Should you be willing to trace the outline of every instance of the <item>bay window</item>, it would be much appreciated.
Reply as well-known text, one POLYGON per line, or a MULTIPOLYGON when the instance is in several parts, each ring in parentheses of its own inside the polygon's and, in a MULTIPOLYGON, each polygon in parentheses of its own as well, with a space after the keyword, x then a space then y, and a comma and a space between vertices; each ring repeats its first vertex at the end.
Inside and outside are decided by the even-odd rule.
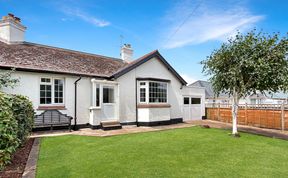
POLYGON ((139 103, 167 103, 167 90, 168 85, 166 82, 150 81, 143 81, 139 82, 139 103))
POLYGON ((40 80, 40 104, 44 105, 57 104, 64 104, 64 79, 42 78, 40 80))

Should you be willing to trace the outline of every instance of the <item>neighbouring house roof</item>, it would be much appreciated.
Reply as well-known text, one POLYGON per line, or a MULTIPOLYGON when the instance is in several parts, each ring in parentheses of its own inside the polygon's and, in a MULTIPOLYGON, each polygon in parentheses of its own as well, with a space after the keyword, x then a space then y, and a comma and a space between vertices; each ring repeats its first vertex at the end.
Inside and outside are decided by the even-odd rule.
POLYGON ((0 41, 0 67, 5 68, 15 68, 18 70, 41 71, 46 72, 62 73, 90 76, 109 77, 114 73, 129 64, 120 59, 98 55, 91 54, 77 51, 70 50, 48 46, 26 42, 18 44, 9 45, 0 41))
POLYGON ((212 85, 211 83, 206 81, 198 80, 188 86, 204 87, 205 88, 205 92, 206 98, 212 99, 213 98, 221 98, 226 99, 224 98, 229 98, 229 95, 224 93, 220 93, 218 97, 215 96, 215 91, 214 93, 212 85))
POLYGON ((158 50, 155 50, 143 56, 138 59, 133 61, 123 68, 113 74, 112 77, 117 78, 118 78, 123 75, 134 69, 144 63, 150 60, 151 59, 155 58, 159 59, 176 78, 184 85, 188 84, 187 83, 175 70, 164 58, 159 52, 158 50))
MULTIPOLYGON (((205 89, 206 98, 209 99, 218 98, 225 99, 229 98, 229 95, 224 93, 219 93, 221 94, 217 97, 215 97, 215 94, 213 90, 212 84, 210 82, 198 80, 198 81, 195 82, 189 85, 190 86, 204 87, 205 89)), ((273 99, 286 99, 288 98, 288 94, 283 92, 270 93, 266 92, 264 93, 259 93, 253 94, 248 97, 251 99, 264 99, 268 98, 273 99)))
POLYGON ((26 42, 15 44, 9 45, 0 41, 0 68, 16 68, 16 70, 21 70, 39 72, 47 72, 76 75, 109 78, 117 78, 123 75, 142 64, 155 57, 159 59, 179 80, 182 84, 186 85, 187 83, 173 68, 161 55, 157 50, 151 52, 130 63, 125 62, 121 59, 109 57, 77 51, 54 47, 32 43, 26 42))

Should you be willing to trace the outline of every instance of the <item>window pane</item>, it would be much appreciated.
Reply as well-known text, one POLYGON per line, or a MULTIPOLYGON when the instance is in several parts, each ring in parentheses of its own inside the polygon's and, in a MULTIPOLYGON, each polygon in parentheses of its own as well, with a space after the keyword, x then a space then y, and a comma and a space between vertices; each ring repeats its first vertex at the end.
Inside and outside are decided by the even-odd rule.
POLYGON ((149 102, 152 103, 163 103, 167 102, 167 83, 157 82, 149 82, 149 102))
POLYGON ((146 89, 144 88, 140 88, 140 102, 146 102, 146 89))
POLYGON ((50 81, 51 83, 50 78, 41 78, 41 82, 44 83, 50 83, 50 81))
POLYGON ((45 90, 45 85, 40 85, 40 90, 45 90))
POLYGON ((45 98, 40 98, 40 104, 45 104, 45 98))
POLYGON ((191 104, 201 104, 201 98, 191 98, 191 104))
POLYGON ((51 104, 51 98, 46 98, 46 103, 44 104, 51 104))
POLYGON ((188 97, 184 97, 184 104, 189 104, 189 98, 188 97))
POLYGON ((40 104, 51 104, 51 85, 45 84, 43 85, 42 83, 40 86, 40 104))
POLYGON ((63 103, 63 87, 64 81, 60 79, 54 79, 54 103, 63 103))
POLYGON ((51 85, 46 85, 46 90, 51 91, 51 85))
POLYGON ((114 103, 114 89, 110 87, 103 87, 103 103, 114 103))
POLYGON ((40 91, 40 96, 41 98, 45 97, 45 91, 40 91))
POLYGON ((97 107, 100 106, 100 85, 98 84, 96 84, 96 105, 97 107))

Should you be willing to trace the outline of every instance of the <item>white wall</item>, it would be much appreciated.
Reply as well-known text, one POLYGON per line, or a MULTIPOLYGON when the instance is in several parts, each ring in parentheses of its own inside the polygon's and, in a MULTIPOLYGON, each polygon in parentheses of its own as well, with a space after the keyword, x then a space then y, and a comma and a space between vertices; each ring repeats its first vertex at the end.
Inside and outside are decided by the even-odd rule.
MULTIPOLYGON (((156 58, 151 59, 145 63, 130 71, 124 75, 118 78, 117 80, 120 84, 120 122, 135 122, 136 116, 135 86, 135 82, 136 78, 155 78, 166 79, 172 81, 168 85, 168 102, 171 106, 170 111, 170 118, 182 118, 182 110, 181 106, 182 100, 181 89, 182 85, 178 79, 171 73, 163 63, 156 58)), ((159 110, 163 109, 164 110, 168 110, 165 108, 156 108, 159 110)))
MULTIPOLYGON (((184 86, 181 92, 182 95, 185 96, 197 97, 201 97, 201 115, 204 116, 205 116, 205 88, 201 87, 185 86, 184 86)), ((181 103, 181 109, 183 106, 183 97, 181 103)))
MULTIPOLYGON (((38 110, 39 104, 40 92, 40 78, 43 77, 64 78, 65 82, 64 94, 65 106, 66 110, 59 110, 63 113, 73 117, 74 119, 74 103, 75 99, 74 88, 74 83, 79 77, 75 76, 52 74, 38 73, 27 72, 20 72, 18 71, 13 74, 13 77, 21 79, 17 86, 13 89, 9 88, 4 88, 3 91, 8 93, 19 94, 27 96, 32 102, 37 115, 43 112, 43 110, 38 110)), ((89 109, 91 101, 91 85, 90 78, 83 77, 78 83, 78 95, 77 102, 78 100, 77 115, 77 124, 84 124, 89 123, 89 109)), ((74 122, 72 120, 72 125, 74 122)))
MULTIPOLYGON (((157 78, 171 80, 168 84, 168 103, 172 106, 169 108, 149 108, 148 115, 150 119, 149 121, 164 120, 170 119, 183 118, 183 112, 182 108, 183 102, 183 95, 187 94, 199 96, 200 95, 205 98, 205 91, 200 88, 182 86, 180 82, 167 68, 163 63, 156 58, 154 58, 141 65, 122 76, 115 81, 119 83, 119 93, 120 91, 119 100, 120 104, 119 109, 119 118, 120 122, 136 122, 136 113, 135 84, 136 78, 157 78)), ((33 103, 34 108, 39 115, 44 110, 37 110, 39 106, 39 98, 40 78, 43 77, 65 78, 65 110, 61 110, 61 112, 70 116, 74 117, 74 103, 75 99, 74 88, 74 82, 79 78, 76 76, 41 73, 23 72, 18 71, 12 75, 15 77, 20 78, 20 83, 13 89, 4 89, 5 92, 25 95, 28 96, 33 103)), ((100 120, 97 116, 101 116, 102 111, 96 110, 90 110, 92 103, 92 85, 91 78, 87 77, 83 77, 78 83, 77 115, 78 119, 77 124, 84 124, 89 123, 93 125, 98 125, 100 120)), ((145 112, 145 108, 138 113, 145 112)), ((205 113, 204 109, 202 115, 206 114, 205 113)), ((116 87, 116 93, 118 93, 117 89, 116 87)))

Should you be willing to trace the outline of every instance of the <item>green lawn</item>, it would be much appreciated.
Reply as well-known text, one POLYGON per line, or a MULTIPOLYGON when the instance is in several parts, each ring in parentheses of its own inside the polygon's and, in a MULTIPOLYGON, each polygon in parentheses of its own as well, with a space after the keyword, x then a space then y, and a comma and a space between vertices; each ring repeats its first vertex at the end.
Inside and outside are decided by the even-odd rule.
POLYGON ((198 127, 191 127, 193 128, 177 129, 173 130, 117 136, 101 138, 84 136, 65 136, 45 138, 41 140, 40 154, 37 169, 37 178, 58 178, 72 177, 76 178, 91 177, 145 177, 174 177, 178 178, 185 177, 287 177, 288 173, 288 142, 283 140, 269 138, 242 133, 240 138, 235 138, 228 136, 229 131, 214 129, 206 129, 198 127))

